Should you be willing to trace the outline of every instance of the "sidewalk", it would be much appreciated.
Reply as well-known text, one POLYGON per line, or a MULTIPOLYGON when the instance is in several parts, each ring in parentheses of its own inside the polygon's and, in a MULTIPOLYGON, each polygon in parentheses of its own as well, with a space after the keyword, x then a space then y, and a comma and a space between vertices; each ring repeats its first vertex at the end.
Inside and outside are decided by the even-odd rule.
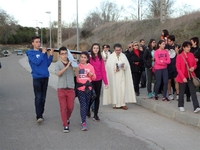
MULTIPOLYGON (((193 111, 193 106, 192 102, 186 102, 186 99, 184 108, 187 110, 184 112, 180 112, 178 109, 178 101, 176 100, 171 101, 167 102, 163 102, 161 99, 162 97, 161 95, 158 101, 156 101, 153 99, 148 99, 147 92, 146 88, 142 88, 141 90, 140 88, 140 96, 137 97, 137 102, 136 104, 143 107, 148 109, 151 110, 156 113, 167 117, 173 119, 182 123, 187 124, 200 128, 200 113, 195 114, 193 111)), ((54 64, 53 62, 49 68, 50 73, 55 74, 54 71, 54 64)), ((28 67, 27 57, 23 58, 27 63, 24 63, 24 65, 27 65, 28 67)), ((198 91, 197 94, 199 100, 200 102, 200 94, 198 91)), ((56 88, 56 85, 54 85, 55 87, 53 88, 56 88)), ((51 76, 50 79, 51 81, 51 76)))

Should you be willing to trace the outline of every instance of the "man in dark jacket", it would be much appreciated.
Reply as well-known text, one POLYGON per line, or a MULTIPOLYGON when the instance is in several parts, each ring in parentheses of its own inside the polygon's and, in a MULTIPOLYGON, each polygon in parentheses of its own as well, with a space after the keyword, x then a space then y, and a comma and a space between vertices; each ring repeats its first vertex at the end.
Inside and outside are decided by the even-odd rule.
POLYGON ((140 39, 140 45, 143 49, 144 52, 147 47, 146 45, 145 47, 145 40, 144 39, 140 39))
POLYGON ((194 37, 190 39, 190 40, 192 44, 192 46, 190 52, 192 52, 194 55, 196 59, 197 64, 197 68, 195 69, 195 73, 198 78, 200 78, 200 54, 199 41, 198 37, 194 37))
POLYGON ((127 46, 127 48, 125 52, 124 53, 129 61, 131 51, 133 50, 132 43, 129 43, 127 46))
MULTIPOLYGON (((200 54, 199 41, 198 37, 192 37, 190 40, 192 44, 192 46, 190 52, 192 52, 194 55, 196 59, 197 63, 197 68, 195 69, 195 73, 198 78, 200 78, 200 54)), ((185 101, 189 102, 191 101, 190 98, 191 94, 190 96, 190 92, 188 86, 186 86, 186 92, 187 100, 185 101)))
POLYGON ((168 50, 171 61, 172 62, 168 65, 167 70, 168 68, 168 99, 170 100, 174 100, 174 98, 173 94, 175 92, 176 92, 176 97, 177 101, 179 97, 178 95, 179 93, 177 84, 176 86, 175 87, 176 82, 175 79, 177 75, 176 64, 176 57, 178 53, 178 46, 179 45, 175 44, 175 36, 173 35, 169 35, 168 40, 167 38, 167 43, 165 47, 165 49, 167 49, 168 50), (172 93, 171 94, 171 89, 172 87, 173 91, 173 93, 172 93))

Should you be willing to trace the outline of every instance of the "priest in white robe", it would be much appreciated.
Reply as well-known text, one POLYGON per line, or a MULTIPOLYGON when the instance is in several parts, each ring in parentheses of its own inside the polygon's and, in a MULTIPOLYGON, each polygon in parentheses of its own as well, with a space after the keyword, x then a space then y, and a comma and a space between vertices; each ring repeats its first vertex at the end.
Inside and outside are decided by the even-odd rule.
POLYGON ((133 84, 131 72, 129 63, 126 57, 122 52, 122 48, 121 44, 115 44, 114 47, 114 51, 108 58, 106 64, 106 69, 108 81, 109 88, 104 88, 103 95, 103 105, 113 104, 113 108, 121 108, 125 110, 127 110, 128 109, 126 105, 126 103, 136 103, 136 98, 134 89, 133 84))

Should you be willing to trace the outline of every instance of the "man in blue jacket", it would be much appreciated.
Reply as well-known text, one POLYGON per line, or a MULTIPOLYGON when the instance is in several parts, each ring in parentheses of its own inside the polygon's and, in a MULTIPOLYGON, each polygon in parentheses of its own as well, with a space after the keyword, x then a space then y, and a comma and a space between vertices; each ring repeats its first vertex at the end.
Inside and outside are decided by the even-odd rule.
POLYGON ((53 57, 53 49, 50 50, 50 56, 47 55, 47 50, 44 46, 41 51, 40 48, 40 37, 36 36, 32 37, 32 43, 33 49, 28 50, 26 53, 28 57, 29 63, 32 70, 31 72, 33 79, 33 85, 35 97, 35 107, 37 123, 39 123, 43 122, 44 119, 43 116, 45 104, 46 94, 48 84, 49 74, 48 68, 50 65, 52 61, 53 57))

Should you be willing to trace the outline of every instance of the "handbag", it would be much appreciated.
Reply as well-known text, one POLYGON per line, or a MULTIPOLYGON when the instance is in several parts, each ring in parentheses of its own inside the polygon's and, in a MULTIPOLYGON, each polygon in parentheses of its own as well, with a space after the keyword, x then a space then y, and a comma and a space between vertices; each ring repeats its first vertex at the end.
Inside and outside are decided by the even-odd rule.
POLYGON ((200 79, 192 75, 194 74, 190 73, 189 68, 189 66, 182 54, 181 55, 186 65, 188 73, 188 75, 190 80, 192 76, 192 80, 195 87, 199 87, 200 85, 200 79))

